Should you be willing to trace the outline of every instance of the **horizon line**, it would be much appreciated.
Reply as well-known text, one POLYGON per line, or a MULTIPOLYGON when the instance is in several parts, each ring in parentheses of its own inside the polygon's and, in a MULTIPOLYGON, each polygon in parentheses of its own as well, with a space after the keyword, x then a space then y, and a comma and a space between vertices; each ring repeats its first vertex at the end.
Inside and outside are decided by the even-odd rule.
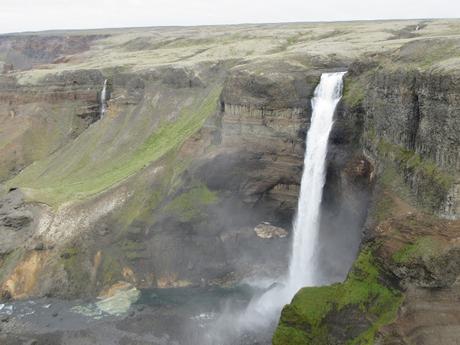
POLYGON ((144 29, 177 28, 214 27, 233 26, 272 25, 301 24, 353 23, 360 22, 380 22, 403 21, 412 21, 416 20, 421 21, 446 20, 460 20, 460 17, 428 17, 426 18, 389 18, 367 19, 333 20, 301 21, 291 21, 269 22, 252 22, 230 23, 206 24, 176 25, 162 25, 140 26, 89 27, 87 28, 62 28, 38 30, 12 31, 13 32, 0 32, 0 36, 15 35, 40 34, 66 32, 80 32, 91 31, 114 30, 144 29))

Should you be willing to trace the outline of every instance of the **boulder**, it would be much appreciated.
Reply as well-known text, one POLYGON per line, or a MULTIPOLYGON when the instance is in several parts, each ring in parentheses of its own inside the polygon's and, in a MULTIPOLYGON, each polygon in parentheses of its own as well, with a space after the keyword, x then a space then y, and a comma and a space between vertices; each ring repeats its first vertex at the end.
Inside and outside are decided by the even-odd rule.
POLYGON ((274 226, 267 222, 263 222, 255 227, 254 230, 259 238, 266 239, 279 238, 283 238, 287 236, 288 235, 288 231, 280 227, 278 227, 274 226))

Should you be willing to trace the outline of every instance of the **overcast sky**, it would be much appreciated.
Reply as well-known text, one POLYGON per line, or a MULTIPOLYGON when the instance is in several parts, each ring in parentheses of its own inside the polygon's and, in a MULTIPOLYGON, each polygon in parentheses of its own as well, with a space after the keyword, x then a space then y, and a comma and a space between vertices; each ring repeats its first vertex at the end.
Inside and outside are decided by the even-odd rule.
POLYGON ((0 33, 36 30, 146 26, 215 24, 307 21, 321 21, 371 19, 415 18, 445 18, 460 17, 460 0, 292 0, 0 0, 0 33))

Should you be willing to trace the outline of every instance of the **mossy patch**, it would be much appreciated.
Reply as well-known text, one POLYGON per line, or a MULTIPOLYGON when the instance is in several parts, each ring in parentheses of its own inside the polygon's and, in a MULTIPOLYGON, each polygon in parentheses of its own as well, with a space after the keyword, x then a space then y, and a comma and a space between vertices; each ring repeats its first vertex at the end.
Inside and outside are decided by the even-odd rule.
POLYGON ((345 77, 344 84, 343 96, 342 98, 344 103, 349 107, 354 108, 358 106, 363 102, 365 95, 365 91, 364 78, 349 78, 345 77))
POLYGON ((215 203, 218 199, 216 193, 211 191, 204 185, 197 185, 175 197, 165 208, 166 212, 175 214, 182 221, 189 221, 203 217, 204 208, 208 205, 215 203))
POLYGON ((3 282, 21 260, 24 256, 25 251, 23 248, 19 248, 7 254, 2 255, 0 259, 0 282, 3 282))
POLYGON ((419 238, 413 243, 407 245, 392 255, 392 260, 399 264, 405 264, 417 259, 418 258, 427 258, 434 257, 438 256, 442 249, 442 245, 437 240, 430 236, 425 236, 420 238, 419 238))
POLYGON ((120 241, 119 246, 125 257, 129 260, 134 260, 139 259, 144 257, 143 252, 146 248, 145 244, 141 242, 129 240, 125 240, 121 242, 120 241))
MULTIPOLYGON (((283 309, 279 326, 274 334, 273 345, 310 344, 327 344, 339 341, 349 344, 372 344, 377 333, 380 328, 394 320, 402 300, 400 292, 384 285, 381 281, 381 273, 373 258, 372 251, 368 248, 362 251, 355 263, 353 268, 345 282, 328 286, 304 288, 298 292, 290 304, 283 309), (370 325, 357 335, 344 339, 335 339, 331 332, 331 326, 327 321, 328 316, 346 309, 344 308, 352 308, 359 311, 360 316, 370 325)), ((350 317, 349 326, 353 326, 354 318, 350 317)))
POLYGON ((439 167, 431 160, 422 158, 418 153, 395 144, 389 142, 382 138, 375 138, 377 153, 381 158, 382 166, 381 182, 388 187, 395 191, 401 197, 409 201, 416 201, 417 206, 419 206, 430 212, 437 212, 443 203, 445 198, 454 182, 453 176, 439 167), (409 188, 412 180, 416 181, 416 188, 409 188))
POLYGON ((390 143, 384 139, 380 139, 378 145, 378 152, 381 156, 392 158, 400 167, 413 173, 417 173, 421 174, 425 177, 430 179, 440 187, 447 191, 450 188, 453 182, 453 177, 449 174, 438 167, 435 162, 428 159, 424 159, 414 151, 406 149, 398 145, 390 143))
POLYGON ((90 283, 90 273, 87 265, 85 265, 86 254, 76 247, 69 247, 64 250, 61 254, 61 260, 68 279, 73 290, 73 294, 78 294, 83 293, 90 288, 89 281, 90 283))
POLYGON ((118 259, 108 253, 104 253, 103 256, 100 275, 99 277, 103 287, 110 286, 119 281, 123 279, 122 270, 122 266, 118 259))
POLYGON ((378 223, 382 222, 383 221, 387 218, 391 216, 394 206, 394 200, 386 193, 381 193, 378 197, 373 208, 372 207, 371 213, 374 220, 378 223))

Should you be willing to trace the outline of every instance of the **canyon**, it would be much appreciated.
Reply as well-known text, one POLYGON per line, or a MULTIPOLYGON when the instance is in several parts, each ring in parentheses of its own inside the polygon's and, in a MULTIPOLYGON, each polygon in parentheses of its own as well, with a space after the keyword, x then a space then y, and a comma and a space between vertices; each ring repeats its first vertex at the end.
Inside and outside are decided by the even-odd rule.
MULTIPOLYGON (((455 344, 460 335, 459 304, 460 240, 460 20, 416 20, 404 21, 268 24, 204 27, 139 28, 0 35, 0 223, 0 291, 3 305, 49 300, 56 304, 115 296, 118 292, 142 301, 148 291, 179 293, 183 291, 229 291, 248 303, 238 286, 266 280, 265 290, 287 272, 308 131, 312 113, 311 99, 323 73, 345 71, 343 97, 337 107, 329 140, 318 239, 323 286, 302 288, 282 311, 278 325, 258 340, 233 340, 235 344, 430 344, 455 344)), ((100 327, 119 338, 98 339, 98 328, 34 327, 10 316, 0 326, 0 340, 7 344, 85 344, 193 344, 188 330, 180 331, 175 323, 161 322, 144 306, 130 313, 130 305, 100 327), (149 321, 155 325, 148 335, 149 321)), ((166 308, 161 317, 173 319, 166 308)))

